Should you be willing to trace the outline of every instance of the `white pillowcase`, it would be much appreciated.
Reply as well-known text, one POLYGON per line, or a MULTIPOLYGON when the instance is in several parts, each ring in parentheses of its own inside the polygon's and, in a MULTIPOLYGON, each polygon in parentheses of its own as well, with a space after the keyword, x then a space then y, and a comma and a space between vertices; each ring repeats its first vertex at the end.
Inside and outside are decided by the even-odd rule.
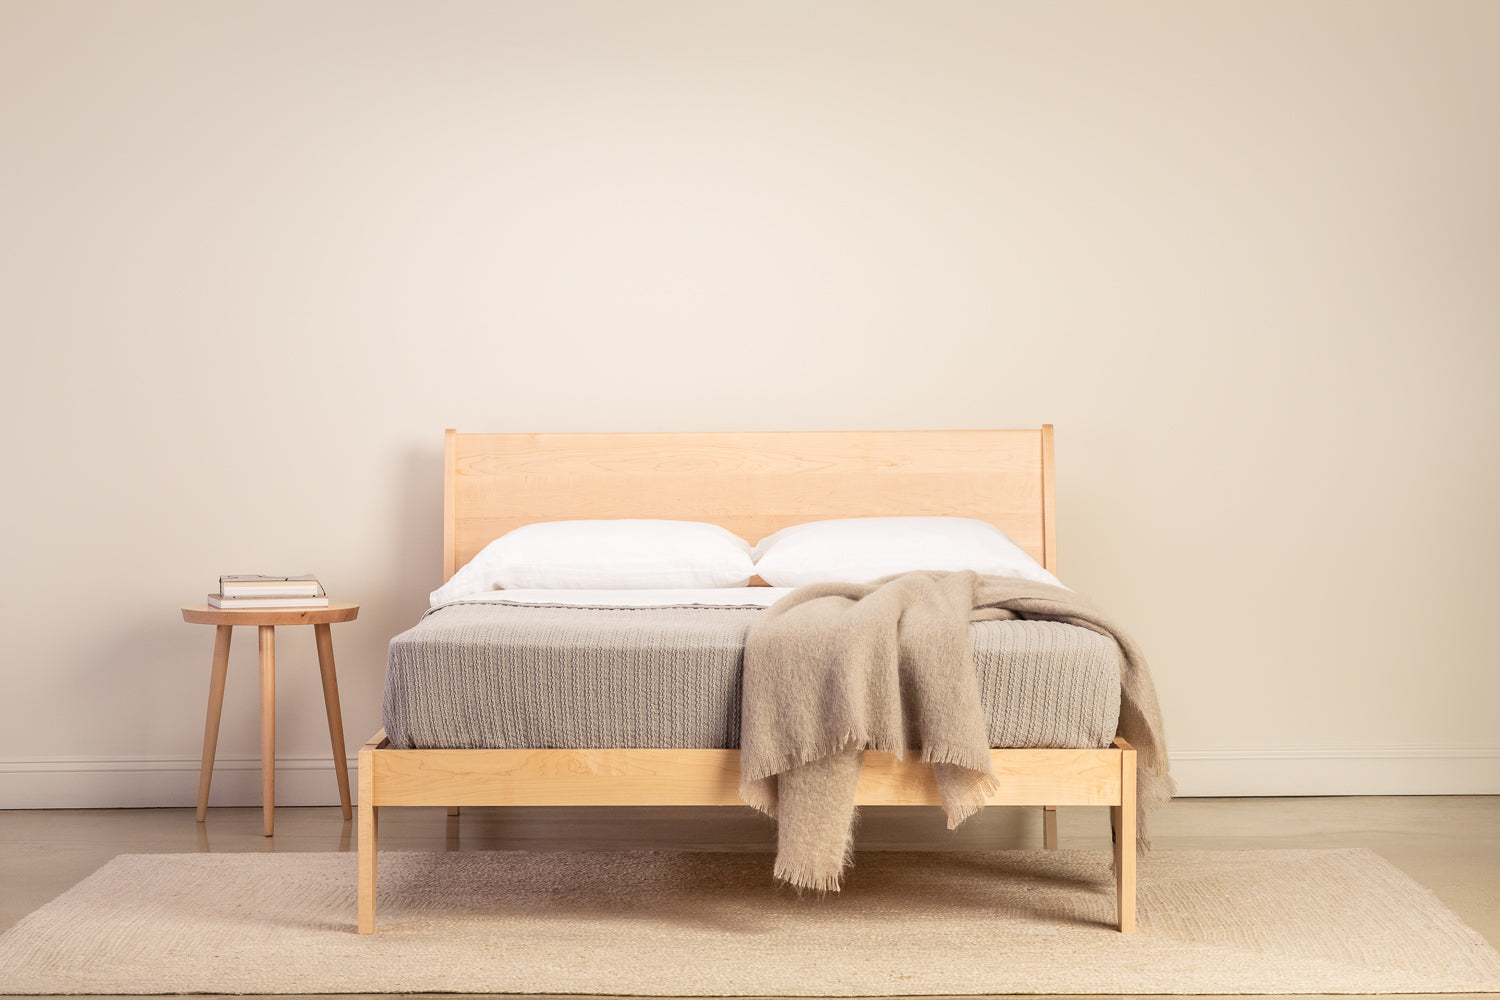
POLYGON ((522 526, 491 542, 431 596, 432 605, 502 589, 532 588, 563 589, 703 588, 746 587, 755 572, 748 542, 719 526, 700 522, 639 519, 545 521, 522 526))
POLYGON ((772 587, 793 587, 822 582, 869 582, 892 574, 920 570, 944 571, 973 570, 981 574, 1013 577, 1060 586, 1060 582, 994 525, 974 519, 953 517, 879 517, 819 521, 787 527, 761 540, 754 550, 756 572, 772 587))

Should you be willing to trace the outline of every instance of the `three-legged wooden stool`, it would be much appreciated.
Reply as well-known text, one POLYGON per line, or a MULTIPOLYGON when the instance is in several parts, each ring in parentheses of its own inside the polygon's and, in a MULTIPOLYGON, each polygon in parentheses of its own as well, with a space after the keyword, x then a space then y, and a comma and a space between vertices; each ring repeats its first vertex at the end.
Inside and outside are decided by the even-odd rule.
POLYGON ((203 604, 182 606, 182 616, 187 623, 216 625, 216 632, 197 809, 197 821, 205 819, 221 715, 232 628, 237 625, 258 627, 260 662, 262 783, 265 836, 273 836, 275 772, 275 626, 313 624, 336 774, 344 820, 352 819, 351 796, 330 629, 330 624, 355 620, 359 604, 339 602, 320 608, 260 610, 222 609, 203 604))

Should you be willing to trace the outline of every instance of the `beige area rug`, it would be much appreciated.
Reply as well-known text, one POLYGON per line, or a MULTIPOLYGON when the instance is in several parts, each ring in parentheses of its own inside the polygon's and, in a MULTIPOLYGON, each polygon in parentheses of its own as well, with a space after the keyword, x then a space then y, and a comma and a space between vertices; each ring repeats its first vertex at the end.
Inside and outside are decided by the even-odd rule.
POLYGON ((801 897, 770 884, 770 856, 698 853, 397 853, 381 855, 379 934, 355 935, 355 857, 349 854, 123 855, 0 936, 0 993, 222 993, 473 992, 689 995, 865 995, 1024 993, 1330 993, 1500 991, 1500 955, 1429 893, 1370 851, 1340 851, 1162 852, 1141 860, 1139 934, 1113 931, 1114 890, 1105 857, 1084 852, 863 853, 840 894, 801 897))

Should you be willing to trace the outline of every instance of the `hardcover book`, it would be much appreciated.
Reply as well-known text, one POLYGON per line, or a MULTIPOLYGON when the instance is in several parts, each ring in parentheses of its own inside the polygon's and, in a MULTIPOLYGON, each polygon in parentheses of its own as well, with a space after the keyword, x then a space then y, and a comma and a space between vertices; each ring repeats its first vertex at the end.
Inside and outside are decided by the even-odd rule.
POLYGON ((306 574, 299 576, 280 576, 253 574, 221 575, 219 594, 225 598, 247 598, 254 597, 269 598, 312 597, 325 596, 325 592, 314 574, 306 574))

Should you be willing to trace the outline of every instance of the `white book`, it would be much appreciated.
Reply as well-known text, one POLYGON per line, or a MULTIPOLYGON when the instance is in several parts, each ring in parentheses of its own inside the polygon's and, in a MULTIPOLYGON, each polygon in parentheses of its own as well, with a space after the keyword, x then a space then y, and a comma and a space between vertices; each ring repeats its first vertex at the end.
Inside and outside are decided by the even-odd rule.
POLYGON ((329 606, 329 598, 324 596, 286 597, 228 597, 218 594, 209 594, 207 598, 209 606, 222 609, 280 609, 319 608, 329 606))

